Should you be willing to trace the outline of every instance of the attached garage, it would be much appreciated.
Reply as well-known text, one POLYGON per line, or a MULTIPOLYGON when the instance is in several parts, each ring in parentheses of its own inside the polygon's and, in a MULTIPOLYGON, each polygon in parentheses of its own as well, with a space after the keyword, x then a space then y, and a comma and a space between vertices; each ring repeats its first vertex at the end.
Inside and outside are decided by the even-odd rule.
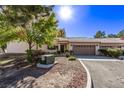
POLYGON ((79 55, 95 55, 95 45, 73 45, 73 50, 74 54, 79 55))

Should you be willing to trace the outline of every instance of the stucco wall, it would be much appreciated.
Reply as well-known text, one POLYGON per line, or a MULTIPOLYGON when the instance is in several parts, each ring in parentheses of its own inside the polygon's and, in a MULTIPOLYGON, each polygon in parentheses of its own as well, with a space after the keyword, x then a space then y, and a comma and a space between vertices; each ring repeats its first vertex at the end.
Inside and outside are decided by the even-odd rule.
MULTIPOLYGON (((13 41, 15 42, 11 42, 7 44, 7 53, 25 53, 25 52, 28 48, 28 44, 24 42, 19 42, 13 41)), ((47 45, 42 45, 42 47, 37 49, 41 50, 40 49, 46 52, 53 52, 57 50, 49 50, 47 49, 47 45)), ((35 46, 31 49, 36 49, 36 46, 35 46)))
POLYGON ((7 53, 25 53, 25 49, 26 51, 28 49, 28 45, 24 42, 18 43, 20 42, 11 42, 7 44, 7 53))
POLYGON ((2 49, 0 47, 0 53, 3 53, 2 49))

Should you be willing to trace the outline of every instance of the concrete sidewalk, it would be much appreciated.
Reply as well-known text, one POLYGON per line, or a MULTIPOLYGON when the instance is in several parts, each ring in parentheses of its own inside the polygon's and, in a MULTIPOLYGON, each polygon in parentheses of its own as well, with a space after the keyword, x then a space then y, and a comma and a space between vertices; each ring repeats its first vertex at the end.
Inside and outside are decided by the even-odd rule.
POLYGON ((115 62, 120 62, 121 61, 122 63, 122 60, 117 59, 109 57, 103 56, 77 56, 77 58, 81 59, 79 60, 88 61, 96 61, 94 62, 99 61, 101 62, 106 61, 104 62, 108 61, 115 62))

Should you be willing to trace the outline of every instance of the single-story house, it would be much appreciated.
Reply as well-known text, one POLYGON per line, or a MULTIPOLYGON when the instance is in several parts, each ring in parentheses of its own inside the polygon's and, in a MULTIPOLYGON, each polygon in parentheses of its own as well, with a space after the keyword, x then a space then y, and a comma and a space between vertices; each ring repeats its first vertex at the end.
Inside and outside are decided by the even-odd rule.
POLYGON ((102 48, 119 48, 124 49, 124 39, 122 38, 77 38, 73 37, 71 38, 59 38, 58 41, 58 50, 61 50, 59 51, 64 52, 66 50, 71 50, 75 53, 73 54, 82 55, 99 55, 99 54, 98 50, 102 48))
MULTIPOLYGON (((55 47, 56 45, 57 49, 53 50, 48 49, 47 45, 43 45, 42 48, 39 48, 45 51, 49 52, 53 51, 51 52, 59 51, 63 53, 67 50, 72 51, 75 53, 73 54, 82 55, 99 55, 98 49, 103 48, 119 48, 124 49, 124 39, 122 38, 81 38, 75 37, 72 37, 68 38, 59 38, 56 40, 55 47)), ((12 42, 8 44, 7 47, 7 53, 24 53, 25 51, 26 49, 27 51, 28 45, 24 42, 20 42, 22 43, 16 42, 12 42)), ((35 46, 32 48, 35 49, 35 46)))

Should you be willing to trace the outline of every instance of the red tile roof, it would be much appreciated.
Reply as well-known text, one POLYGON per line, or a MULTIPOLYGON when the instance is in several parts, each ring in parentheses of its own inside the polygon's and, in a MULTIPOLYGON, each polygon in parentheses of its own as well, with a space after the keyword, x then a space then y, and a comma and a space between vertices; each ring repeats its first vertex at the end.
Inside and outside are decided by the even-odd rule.
POLYGON ((60 38, 57 40, 62 41, 76 42, 92 42, 105 43, 124 43, 124 39, 118 38, 79 38, 74 37, 70 38, 60 38))

